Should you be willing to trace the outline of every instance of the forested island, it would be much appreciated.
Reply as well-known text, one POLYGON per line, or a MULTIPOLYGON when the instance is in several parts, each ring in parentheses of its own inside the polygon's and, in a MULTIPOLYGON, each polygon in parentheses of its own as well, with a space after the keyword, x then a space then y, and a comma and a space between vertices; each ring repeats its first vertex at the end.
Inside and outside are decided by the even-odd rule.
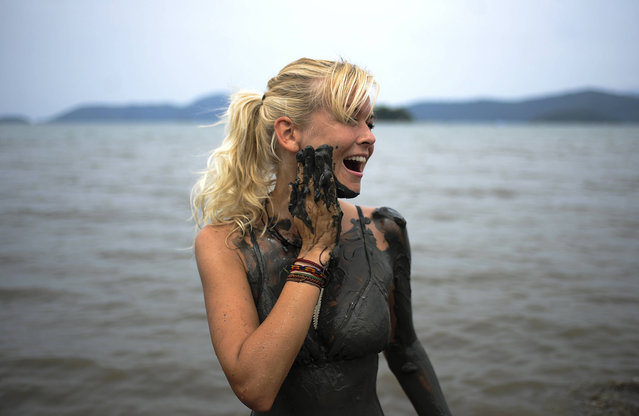
POLYGON ((413 117, 409 110, 405 107, 397 108, 393 108, 383 105, 377 105, 374 110, 375 114, 376 121, 412 121, 413 117))

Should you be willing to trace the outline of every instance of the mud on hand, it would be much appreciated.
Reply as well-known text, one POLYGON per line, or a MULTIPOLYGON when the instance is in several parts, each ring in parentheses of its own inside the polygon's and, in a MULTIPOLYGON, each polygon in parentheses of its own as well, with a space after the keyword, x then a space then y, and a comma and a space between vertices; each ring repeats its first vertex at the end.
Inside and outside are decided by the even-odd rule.
POLYGON ((291 185, 291 192, 289 208, 302 239, 302 253, 317 249, 331 253, 340 236, 342 212, 337 199, 336 184, 332 168, 332 147, 328 145, 323 145, 315 149, 309 146, 301 150, 296 154, 297 164, 297 174, 295 180, 291 185))

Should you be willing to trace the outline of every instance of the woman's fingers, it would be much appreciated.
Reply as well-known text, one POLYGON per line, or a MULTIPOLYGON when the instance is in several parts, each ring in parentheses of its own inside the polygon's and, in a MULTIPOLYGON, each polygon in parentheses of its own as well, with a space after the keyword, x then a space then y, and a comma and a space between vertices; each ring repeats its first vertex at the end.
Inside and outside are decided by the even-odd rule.
POLYGON ((304 186, 305 192, 310 193, 312 188, 311 179, 313 174, 315 170, 315 155, 313 147, 308 146, 297 153, 298 169, 302 168, 302 179, 304 186))
POLYGON ((337 199, 336 182, 333 172, 333 168, 332 154, 333 148, 327 145, 322 145, 316 149, 316 168, 318 172, 318 178, 317 182, 322 194, 322 198, 326 206, 327 211, 331 219, 330 223, 335 233, 334 238, 335 245, 338 242, 341 231, 341 220, 343 215, 341 208, 337 199))
POLYGON ((337 200, 335 188, 335 183, 332 168, 332 147, 326 145, 322 145, 315 150, 315 172, 314 177, 317 197, 316 200, 322 199, 329 211, 333 205, 337 204, 337 200))
POLYGON ((289 203, 289 212, 295 217, 301 220, 309 229, 314 234, 314 227, 306 208, 306 199, 310 192, 310 185, 307 176, 308 169, 305 169, 306 161, 309 153, 305 149, 297 153, 296 157, 297 163, 297 174, 295 180, 291 185, 291 193, 289 203))

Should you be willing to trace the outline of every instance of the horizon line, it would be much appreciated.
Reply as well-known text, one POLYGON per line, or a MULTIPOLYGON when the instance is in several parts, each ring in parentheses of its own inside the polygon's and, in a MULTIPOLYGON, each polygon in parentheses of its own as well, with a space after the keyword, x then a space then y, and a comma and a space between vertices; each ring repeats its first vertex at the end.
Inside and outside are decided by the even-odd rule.
MULTIPOLYGON (((509 97, 485 95, 479 95, 453 98, 449 97, 426 97, 403 100, 400 104, 390 104, 382 100, 377 100, 376 105, 394 108, 401 108, 426 103, 444 103, 448 104, 487 101, 494 101, 514 103, 584 92, 595 92, 639 98, 639 88, 626 90, 593 86, 585 86, 581 87, 568 88, 546 92, 533 93, 516 97, 509 97)), ((16 112, 0 113, 0 119, 8 119, 15 118, 37 123, 56 118, 63 114, 83 108, 94 107, 114 108, 119 107, 157 107, 164 106, 180 108, 188 107, 200 100, 212 97, 230 96, 233 92, 220 90, 199 95, 183 104, 168 100, 146 101, 88 101, 71 106, 56 112, 52 115, 41 117, 32 117, 16 112)))

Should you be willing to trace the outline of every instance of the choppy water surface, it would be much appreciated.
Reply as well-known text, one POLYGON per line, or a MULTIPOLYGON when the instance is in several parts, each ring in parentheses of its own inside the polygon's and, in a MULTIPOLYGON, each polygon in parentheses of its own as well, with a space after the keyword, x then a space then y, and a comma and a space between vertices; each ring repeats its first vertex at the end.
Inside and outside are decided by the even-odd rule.
MULTIPOLYGON (((413 302, 417 332, 430 354, 453 413, 460 415, 636 415, 639 410, 639 126, 594 126, 384 125, 375 129, 378 138, 375 155, 366 169, 363 194, 355 201, 362 205, 391 205, 407 217, 413 250, 413 302)), ((233 396, 216 361, 209 340, 199 279, 189 247, 192 238, 187 194, 210 149, 220 141, 222 129, 163 124, 159 125, 90 125, 0 126, 0 411, 3 415, 120 414, 247 415, 247 409, 233 396)), ((415 414, 382 359, 378 388, 387 415, 415 414)))

